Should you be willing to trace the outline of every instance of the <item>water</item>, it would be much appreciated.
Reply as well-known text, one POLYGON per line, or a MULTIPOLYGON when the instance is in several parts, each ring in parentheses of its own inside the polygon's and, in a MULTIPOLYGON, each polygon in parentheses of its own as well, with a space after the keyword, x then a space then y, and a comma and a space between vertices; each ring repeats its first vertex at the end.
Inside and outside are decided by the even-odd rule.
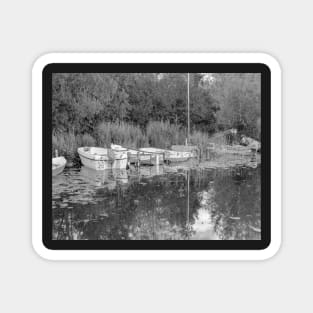
POLYGON ((259 240, 261 236, 261 197, 260 166, 255 168, 240 166, 230 168, 196 169, 163 166, 157 167, 142 167, 139 171, 134 168, 130 170, 98 172, 83 167, 79 169, 67 169, 60 175, 53 178, 53 239, 62 240, 200 240, 259 240))

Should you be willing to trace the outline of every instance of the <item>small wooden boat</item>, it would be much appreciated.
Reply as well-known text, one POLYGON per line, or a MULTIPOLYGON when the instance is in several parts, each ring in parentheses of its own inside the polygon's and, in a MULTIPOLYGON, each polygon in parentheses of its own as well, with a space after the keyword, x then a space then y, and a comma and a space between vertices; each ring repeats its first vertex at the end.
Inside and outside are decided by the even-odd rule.
POLYGON ((145 153, 141 151, 132 149, 128 149, 129 162, 132 164, 139 163, 142 165, 153 165, 155 161, 155 159, 153 155, 149 153, 145 153))
POLYGON ((165 153, 165 161, 168 162, 172 163, 173 162, 184 162, 194 157, 193 153, 191 152, 184 151, 180 151, 166 150, 165 153))
POLYGON ((153 155, 153 161, 154 159, 153 165, 159 164, 163 164, 164 160, 165 151, 164 149, 160 149, 151 147, 148 147, 144 148, 140 148, 140 151, 153 155))
POLYGON ((141 165, 150 165, 163 164, 164 162, 168 163, 177 162, 183 162, 195 157, 194 151, 178 151, 161 149, 150 147, 146 148, 140 148, 139 150, 133 149, 127 149, 130 156, 130 163, 137 163, 139 158, 141 165))
POLYGON ((80 157, 82 164, 87 167, 95 170, 118 169, 126 169, 128 161, 127 156, 127 149, 116 145, 112 145, 110 149, 106 148, 96 147, 82 147, 78 148, 78 153, 80 157))
POLYGON ((164 158, 163 159, 164 151, 165 150, 153 148, 141 148, 139 149, 128 149, 129 160, 131 164, 140 162, 141 165, 152 165, 163 164, 164 158))
POLYGON ((58 157, 52 158, 52 176, 55 176, 63 172, 64 169, 66 164, 66 159, 62 156, 60 157, 58 157))
POLYGON ((146 148, 142 148, 139 150, 148 153, 146 152, 155 154, 153 155, 158 155, 160 160, 160 164, 164 162, 183 162, 195 157, 196 157, 196 155, 195 148, 189 149, 181 149, 178 147, 189 147, 187 146, 172 146, 172 150, 161 149, 157 148, 150 148, 152 147, 146 148))
POLYGON ((194 158, 199 157, 199 148, 197 146, 187 145, 172 145, 171 148, 171 150, 175 151, 184 152, 190 152, 194 158))

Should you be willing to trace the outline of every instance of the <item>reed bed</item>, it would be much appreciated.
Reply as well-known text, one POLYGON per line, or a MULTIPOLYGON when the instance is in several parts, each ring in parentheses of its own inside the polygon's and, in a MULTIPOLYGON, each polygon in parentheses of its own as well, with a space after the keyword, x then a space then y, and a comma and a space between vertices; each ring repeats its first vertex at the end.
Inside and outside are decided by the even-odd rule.
POLYGON ((180 126, 173 124, 168 123, 170 122, 164 121, 166 122, 160 121, 152 121, 148 123, 146 130, 146 135, 149 141, 149 145, 153 147, 165 149, 170 149, 171 145, 180 145, 184 144, 185 138, 185 132, 180 126))
POLYGON ((121 123, 115 122, 116 123, 110 122, 101 122, 96 128, 95 132, 95 136, 97 140, 97 144, 101 146, 110 146, 111 143, 122 145, 126 147, 135 148, 143 147, 148 145, 148 141, 146 136, 142 130, 137 126, 124 122, 119 122, 121 123))
POLYGON ((210 142, 207 134, 199 131, 195 131, 190 134, 190 144, 198 147, 200 154, 200 158, 204 158, 206 155, 206 150, 210 142))
POLYGON ((80 134, 76 135, 72 132, 62 132, 52 134, 52 152, 54 157, 56 149, 59 155, 63 156, 67 159, 69 164, 74 163, 75 164, 79 162, 79 157, 77 151, 78 147, 85 146, 94 146, 97 144, 95 139, 91 135, 86 133, 84 134, 80 134))
MULTIPOLYGON (((186 133, 185 129, 175 124, 171 124, 166 121, 150 121, 147 126, 143 131, 139 126, 124 122, 103 122, 95 127, 95 131, 91 134, 86 133, 82 134, 74 134, 74 132, 54 132, 52 138, 52 142, 53 156, 56 150, 58 150, 59 155, 63 155, 69 162, 75 164, 79 163, 79 157, 77 153, 77 148, 83 146, 92 146, 109 147, 111 143, 118 144, 128 148, 153 147, 164 149, 170 149, 172 145, 185 145, 186 133)), ((208 135, 199 131, 193 131, 190 136, 190 144, 198 146, 201 156, 205 156, 205 150, 210 141, 208 135)))

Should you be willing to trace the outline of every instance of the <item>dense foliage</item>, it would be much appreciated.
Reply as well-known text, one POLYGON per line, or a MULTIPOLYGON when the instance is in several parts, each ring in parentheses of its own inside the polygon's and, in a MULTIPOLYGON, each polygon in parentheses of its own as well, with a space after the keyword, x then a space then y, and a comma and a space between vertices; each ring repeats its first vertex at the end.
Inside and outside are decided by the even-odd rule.
MULTIPOLYGON (((52 120, 54 148, 69 151, 75 151, 77 145, 92 143, 104 145, 112 142, 134 146, 150 145, 167 148, 172 144, 184 144, 187 133, 187 73, 54 73, 52 81, 52 120)), ((190 78, 190 113, 191 141, 205 143, 206 138, 219 130, 235 127, 249 136, 256 138, 260 138, 260 74, 223 74, 191 73, 190 78)))
POLYGON ((217 118, 217 123, 219 128, 224 128, 234 127, 243 132, 247 135, 258 139, 260 138, 261 124, 261 75, 256 73, 224 73, 222 74, 214 74, 215 80, 210 89, 213 97, 217 100, 220 109, 217 118))
MULTIPOLYGON (((100 122, 127 121, 145 128, 149 120, 160 121, 165 120, 178 125, 186 126, 187 120, 187 83, 186 74, 174 74, 138 73, 130 74, 126 73, 114 74, 83 74, 79 73, 69 74, 62 73, 53 75, 53 128, 60 130, 74 130, 74 132, 92 132, 100 122)), ((191 126, 204 131, 214 131, 216 124, 217 101, 211 97, 210 91, 200 87, 196 82, 196 73, 191 78, 190 91, 190 106, 191 126)))

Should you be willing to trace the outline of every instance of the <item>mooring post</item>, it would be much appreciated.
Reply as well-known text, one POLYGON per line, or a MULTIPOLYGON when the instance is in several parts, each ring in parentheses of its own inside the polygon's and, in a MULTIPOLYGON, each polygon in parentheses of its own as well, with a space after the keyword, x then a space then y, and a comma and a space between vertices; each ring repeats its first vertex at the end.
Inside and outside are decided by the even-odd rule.
POLYGON ((137 164, 138 170, 140 167, 140 153, 141 152, 137 151, 137 164))
POLYGON ((129 152, 127 152, 127 164, 128 168, 130 168, 131 160, 131 153, 129 152))
POLYGON ((206 150, 206 157, 207 159, 211 159, 214 154, 213 153, 215 149, 215 147, 214 143, 209 143, 209 144, 206 150))
POLYGON ((156 165, 159 166, 159 155, 157 152, 156 157, 156 165))

